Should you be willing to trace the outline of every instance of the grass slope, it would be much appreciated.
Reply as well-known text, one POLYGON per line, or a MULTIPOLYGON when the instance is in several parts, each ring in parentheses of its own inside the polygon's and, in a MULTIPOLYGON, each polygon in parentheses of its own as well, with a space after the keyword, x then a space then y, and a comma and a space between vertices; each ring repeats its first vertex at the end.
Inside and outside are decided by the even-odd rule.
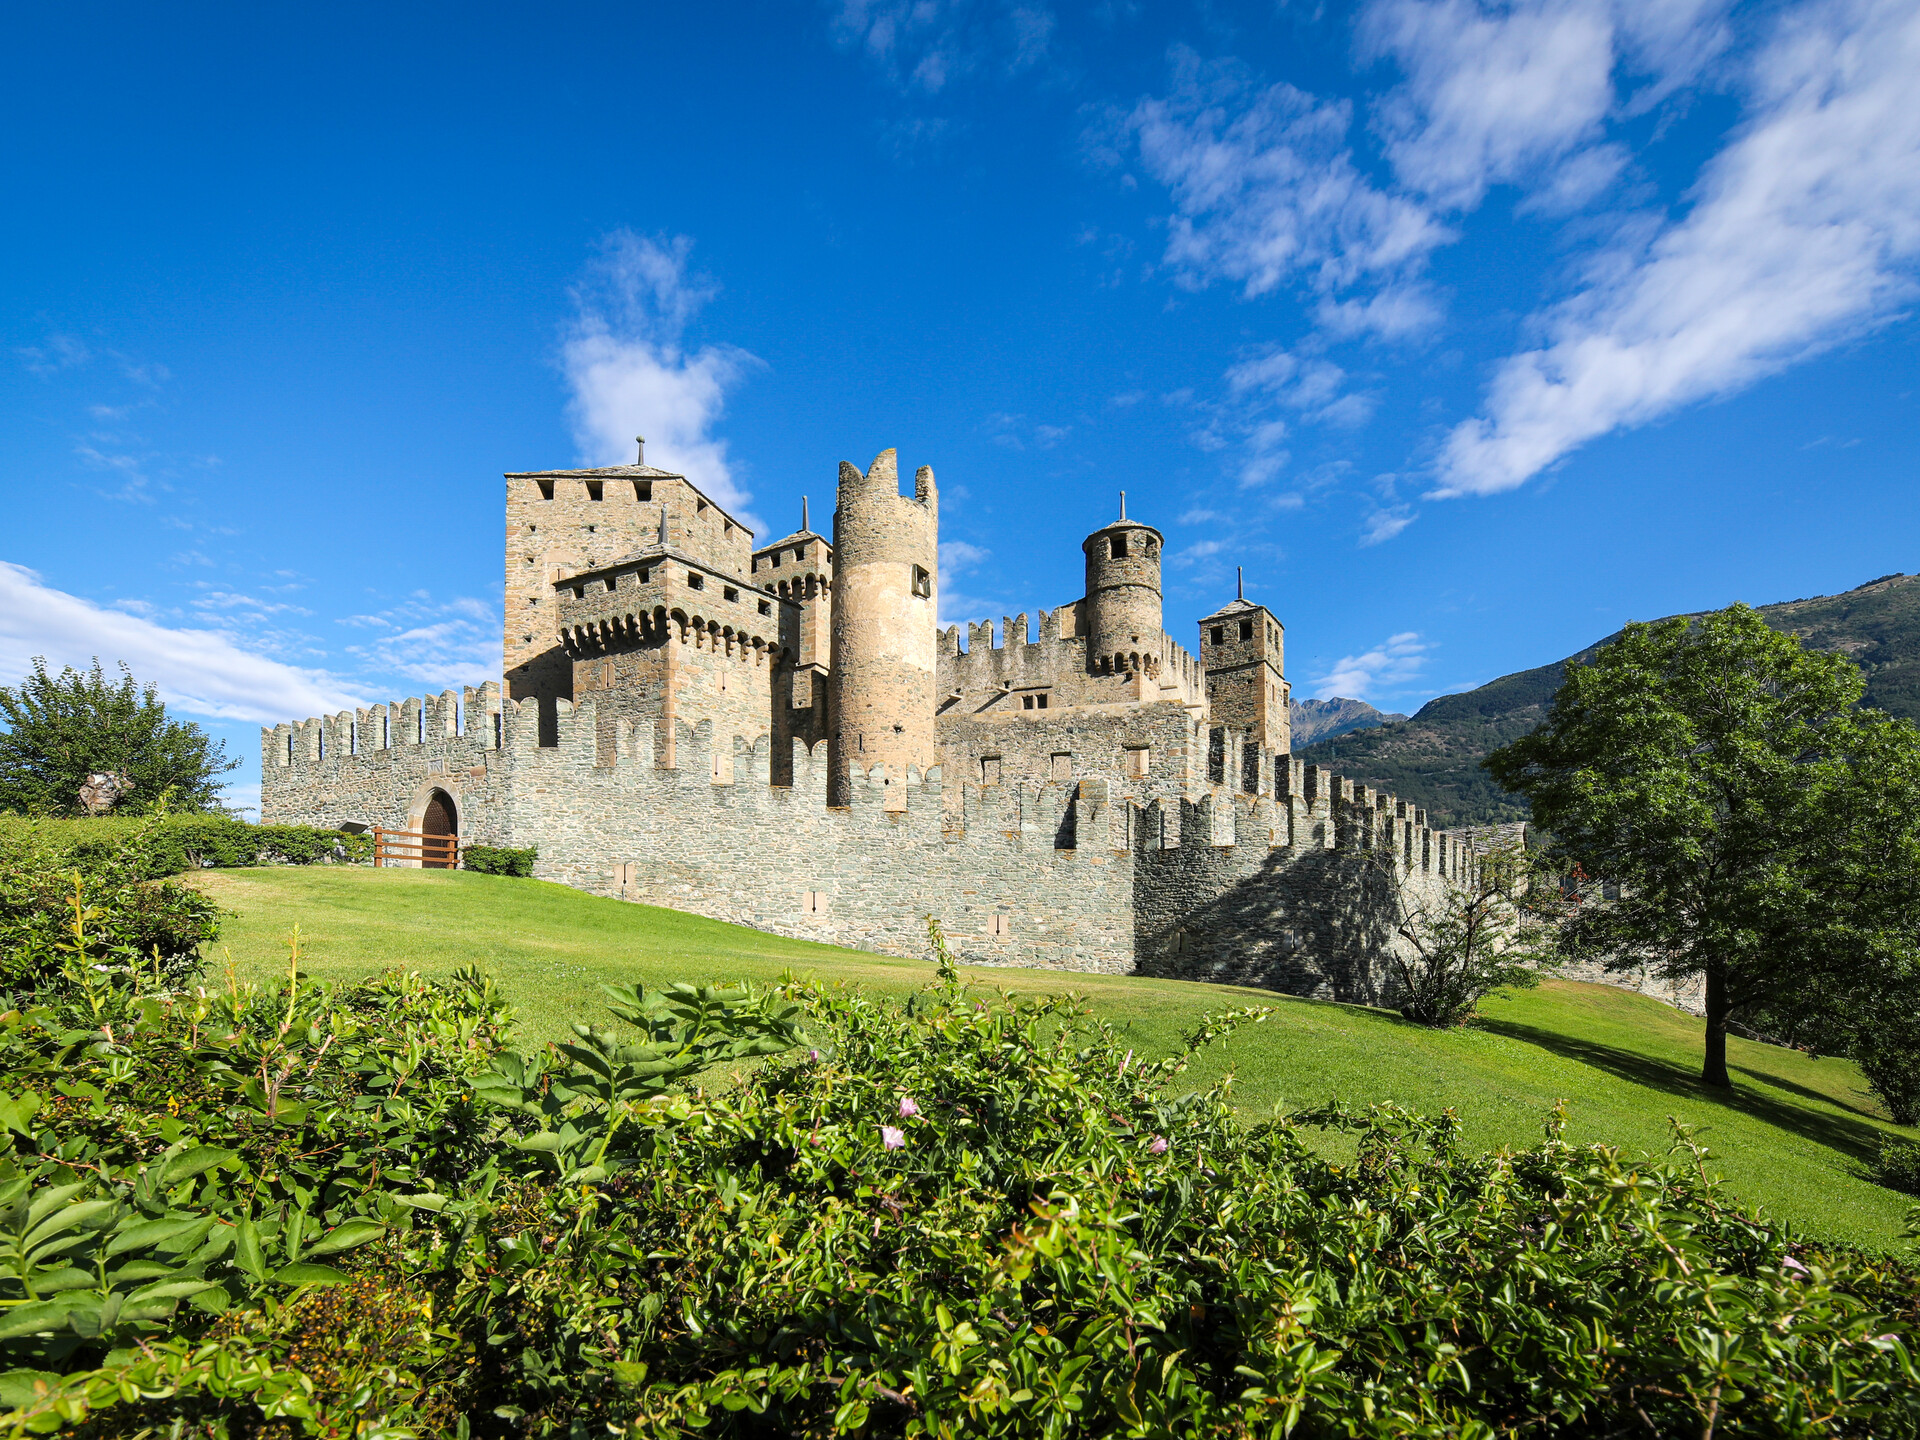
MULTIPOLYGON (((1259 1002, 1274 1006, 1274 1018, 1204 1056, 1203 1075, 1233 1067, 1240 1101, 1251 1112, 1316 1104, 1335 1096, 1357 1105, 1388 1099, 1433 1114, 1451 1105, 1462 1115, 1469 1143, 1484 1148, 1531 1143, 1556 1098, 1570 1101, 1570 1139, 1607 1141, 1641 1153, 1665 1148, 1669 1114, 1700 1128, 1737 1195, 1825 1235, 1880 1246, 1896 1244, 1908 1199, 1862 1178, 1883 1133, 1906 1133, 1883 1119, 1850 1063, 1734 1040, 1728 1042, 1737 1084, 1731 1097, 1699 1086, 1700 1036, 1697 1022, 1650 999, 1605 987, 1557 981, 1488 1005, 1483 1027, 1435 1033, 1386 1012, 1198 983, 1043 971, 972 969, 969 983, 1032 993, 1076 991, 1114 1023, 1130 1027, 1144 1053, 1163 1052, 1206 1011, 1259 1002)), ((599 983, 776 977, 786 968, 901 995, 931 979, 931 966, 773 936, 677 912, 593 897, 558 885, 464 873, 319 867, 202 872, 194 881, 233 911, 210 967, 217 981, 228 952, 240 979, 264 979, 285 968, 287 931, 299 925, 307 974, 344 980, 393 966, 440 974, 475 963, 501 978, 533 1042, 565 1036, 569 1022, 603 1017, 599 983)))
MULTIPOLYGON (((1297 758, 1381 789, 1428 809, 1438 825, 1480 824, 1527 819, 1525 802, 1501 790, 1479 765, 1485 755, 1542 724, 1570 660, 1585 660, 1615 637, 1610 634, 1570 659, 1505 676, 1464 694, 1438 697, 1409 719, 1347 733, 1297 749, 1297 758)), ((1797 634, 1810 648, 1843 651, 1866 673, 1866 704, 1920 722, 1920 575, 1894 575, 1835 596, 1810 598, 1760 607, 1759 612, 1773 628, 1797 634)))

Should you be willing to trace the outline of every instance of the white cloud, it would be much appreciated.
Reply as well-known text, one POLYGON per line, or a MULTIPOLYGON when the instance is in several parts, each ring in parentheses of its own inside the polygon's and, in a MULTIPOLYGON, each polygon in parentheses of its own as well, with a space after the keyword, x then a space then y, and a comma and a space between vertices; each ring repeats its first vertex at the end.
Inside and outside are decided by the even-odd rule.
POLYGON ((997 0, 842 0, 831 30, 841 47, 860 50, 900 89, 936 94, 954 80, 981 69, 996 69, 1011 76, 1038 64, 1048 54, 1056 21, 1053 12, 1045 5, 997 0))
MULTIPOLYGON (((1348 140, 1352 111, 1345 101, 1324 101, 1286 84, 1259 87, 1233 62, 1205 63, 1189 51, 1177 50, 1172 92, 1142 100, 1120 123, 1120 139, 1133 145, 1146 172, 1168 189, 1174 204, 1165 259, 1185 284, 1198 287, 1219 279, 1238 282, 1249 299, 1298 280, 1324 296, 1360 284, 1398 287, 1404 296, 1417 292, 1417 275, 1433 248, 1454 238, 1422 205, 1375 188, 1354 164, 1348 140)), ((1365 328, 1371 314, 1364 304, 1345 314, 1351 326, 1365 328)), ((1390 318, 1404 327, 1417 309, 1402 299, 1390 318)))
POLYGON ((155 683, 164 701, 186 713, 216 719, 272 724, 366 704, 368 700, 323 670, 296 667, 246 650, 229 634, 215 629, 171 628, 120 608, 108 608, 45 585, 37 573, 15 564, 0 561, 0 674, 15 678, 28 672, 33 655, 44 656, 55 672, 65 665, 84 670, 97 655, 108 668, 126 660, 139 681, 155 683))
POLYGON ((1343 698, 1363 699, 1410 684, 1427 663, 1429 647, 1417 632, 1403 632, 1390 637, 1382 644, 1362 654, 1342 657, 1326 674, 1311 682, 1314 690, 1313 699, 1343 698))
POLYGON ((404 677, 435 690, 476 685, 501 678, 501 608, 466 596, 439 603, 420 593, 384 612, 345 617, 340 623, 376 633, 367 641, 347 649, 369 668, 404 677))
POLYGON ((1514 488, 1586 441, 1619 427, 1645 424, 1689 403, 1731 393, 1890 318, 1914 294, 1913 262, 1920 249, 1920 105, 1914 101, 1914 77, 1920 74, 1920 9, 1907 0, 1830 0, 1784 15, 1750 69, 1747 119, 1709 165, 1691 197, 1692 209, 1640 251, 1601 257, 1600 280, 1543 320, 1549 344, 1505 359, 1491 383, 1483 414, 1455 427, 1440 460, 1437 495, 1486 494, 1514 488))
POLYGON ((959 575, 976 568, 992 555, 990 550, 961 540, 950 540, 939 543, 939 561, 942 579, 959 575))
POLYGON ((621 230, 606 237, 585 281, 572 293, 578 313, 560 354, 570 391, 569 416, 581 461, 590 465, 632 463, 635 435, 646 435, 648 464, 682 473, 748 526, 760 531, 765 526, 746 509, 752 497, 735 476, 726 441, 713 435, 729 392, 758 361, 741 348, 710 345, 689 352, 681 343, 689 320, 718 292, 711 281, 686 270, 692 241, 684 236, 660 242, 621 230))
POLYGON ((1379 105, 1373 120, 1401 182, 1444 208, 1473 208, 1493 183, 1542 184, 1539 208, 1565 210, 1583 204, 1612 182, 1626 160, 1623 152, 1604 141, 1604 124, 1616 113, 1616 67, 1653 76, 1632 106, 1639 109, 1694 77, 1726 44, 1725 0, 1374 0, 1363 13, 1357 34, 1363 58, 1396 60, 1407 79, 1379 105))
POLYGON ((1375 510, 1366 520, 1359 543, 1362 548, 1377 545, 1395 537, 1412 524, 1417 515, 1407 506, 1402 505, 1375 510))
POLYGON ((943 540, 939 547, 939 587, 938 591, 939 621, 941 625, 958 624, 1005 611, 1005 602, 996 596, 973 594, 953 583, 978 569, 991 557, 991 550, 960 540, 943 540))

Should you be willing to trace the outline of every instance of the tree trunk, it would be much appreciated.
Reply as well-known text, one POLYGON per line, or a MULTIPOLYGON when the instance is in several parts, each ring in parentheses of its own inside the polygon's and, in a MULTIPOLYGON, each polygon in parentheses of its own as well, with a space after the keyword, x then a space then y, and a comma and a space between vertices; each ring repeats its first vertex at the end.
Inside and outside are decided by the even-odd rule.
POLYGON ((1726 1064, 1726 1023, 1730 1011, 1725 980, 1718 967, 1710 965, 1706 971, 1706 1005, 1705 1054, 1702 1077, 1705 1084, 1730 1088, 1731 1083, 1726 1064))

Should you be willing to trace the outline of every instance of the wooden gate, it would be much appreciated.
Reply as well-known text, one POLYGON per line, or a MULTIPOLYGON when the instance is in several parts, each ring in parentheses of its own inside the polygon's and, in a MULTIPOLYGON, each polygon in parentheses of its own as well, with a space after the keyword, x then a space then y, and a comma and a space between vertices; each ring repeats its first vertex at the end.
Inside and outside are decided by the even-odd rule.
POLYGON ((404 865, 422 868, 457 868, 459 847, 457 836, 387 829, 375 826, 373 831, 375 867, 404 865))

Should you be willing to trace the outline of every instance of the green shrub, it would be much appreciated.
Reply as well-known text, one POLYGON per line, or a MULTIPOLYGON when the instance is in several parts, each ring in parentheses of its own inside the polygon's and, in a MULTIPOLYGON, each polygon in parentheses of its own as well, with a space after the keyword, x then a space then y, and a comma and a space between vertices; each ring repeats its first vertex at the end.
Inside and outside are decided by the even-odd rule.
POLYGON ((462 852, 465 868, 480 873, 531 878, 538 853, 537 847, 515 848, 469 845, 462 852))
POLYGON ((107 817, 55 820, 0 817, 0 837, 31 837, 36 845, 62 853, 81 864, 106 861, 138 836, 148 879, 204 868, 234 868, 266 863, 305 864, 330 862, 365 863, 372 857, 372 836, 303 826, 263 826, 220 815, 187 814, 162 817, 107 817))
MULTIPOLYGON (((441 986, 404 976, 336 990, 299 985, 126 1002, 109 1035, 54 1007, 0 1018, 0 1123, 9 1129, 0 1193, 0 1249, 25 1203, 88 1259, 132 1245, 176 1290, 135 1303, 110 1266, 72 1265, 73 1313, 1 1326, 3 1434, 87 1426, 96 1434, 402 1433, 467 1436, 1080 1435, 1911 1434, 1920 1422, 1920 1379, 1912 1360, 1920 1277, 1895 1260, 1815 1245, 1735 1205, 1706 1180, 1700 1149, 1681 1133, 1672 1158, 1641 1164, 1549 1134, 1526 1154, 1464 1155, 1453 1118, 1325 1109, 1247 1126, 1224 1083, 1182 1094, 1191 1051, 1261 1012, 1211 1019, 1180 1056, 1146 1062, 1073 1000, 978 1000, 949 985, 902 1007, 795 983, 771 995, 681 987, 613 992, 617 1028, 576 1027, 577 1043, 529 1057, 505 1049, 507 1017, 491 987, 471 974, 441 986), (799 1023, 813 1036, 710 1094, 690 1084, 706 1066, 786 1051, 799 1023)), ((0 1316, 17 1309, 35 1262, 0 1266, 0 1316)))
POLYGON ((108 843, 58 844, 36 826, 0 831, 0 990, 29 995, 50 988, 79 986, 85 990, 122 981, 166 984, 182 982, 198 968, 200 948, 218 934, 219 908, 201 892, 169 880, 148 878, 165 870, 154 854, 165 830, 160 820, 151 819, 118 831, 108 843))
POLYGON ((1874 1180, 1881 1184, 1920 1197, 1920 1144, 1886 1136, 1882 1141, 1879 1155, 1870 1172, 1874 1180))

